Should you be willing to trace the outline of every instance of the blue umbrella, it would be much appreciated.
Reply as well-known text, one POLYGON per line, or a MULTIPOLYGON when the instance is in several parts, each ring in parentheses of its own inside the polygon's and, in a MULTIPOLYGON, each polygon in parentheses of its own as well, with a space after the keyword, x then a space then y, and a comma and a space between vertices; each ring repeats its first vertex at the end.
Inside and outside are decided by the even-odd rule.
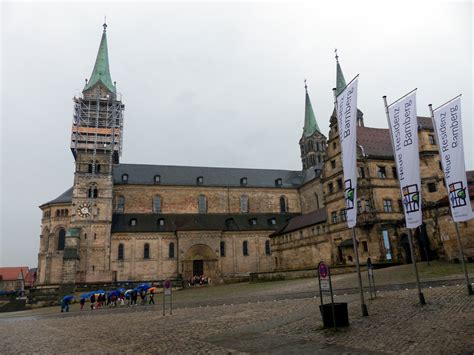
POLYGON ((93 292, 87 292, 89 293, 85 293, 80 295, 80 299, 87 299, 91 297, 89 296, 91 296, 93 292))
POLYGON ((73 300, 75 297, 72 295, 68 295, 64 297, 63 296, 63 300, 64 302, 73 300))

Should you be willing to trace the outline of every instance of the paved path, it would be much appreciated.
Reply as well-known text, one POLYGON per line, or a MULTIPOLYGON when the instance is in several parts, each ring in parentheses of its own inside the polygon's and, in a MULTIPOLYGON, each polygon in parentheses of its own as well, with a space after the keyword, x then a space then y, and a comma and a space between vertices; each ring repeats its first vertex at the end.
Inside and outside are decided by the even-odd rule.
POLYGON ((256 297, 253 302, 199 307, 183 307, 175 309, 172 316, 162 317, 160 306, 145 307, 116 311, 90 311, 4 320, 0 320, 0 352, 5 354, 20 353, 73 353, 82 352, 107 354, 116 353, 228 353, 319 353, 323 354, 340 353, 399 353, 412 354, 471 353, 474 349, 474 297, 466 295, 464 285, 428 288, 424 290, 428 304, 424 307, 418 306, 416 290, 380 291, 376 300, 368 301, 370 317, 361 317, 357 293, 337 296, 336 301, 349 302, 350 327, 336 331, 323 329, 318 310, 318 300, 313 298, 303 298, 263 301, 256 297))

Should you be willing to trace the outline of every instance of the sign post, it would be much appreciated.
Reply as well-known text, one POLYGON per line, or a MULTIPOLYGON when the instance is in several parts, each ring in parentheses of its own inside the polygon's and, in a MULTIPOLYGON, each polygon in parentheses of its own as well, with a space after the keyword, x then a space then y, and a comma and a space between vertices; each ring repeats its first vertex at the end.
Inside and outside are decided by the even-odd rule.
POLYGON ((366 262, 367 268, 369 285, 370 299, 372 299, 376 298, 376 293, 374 277, 373 269, 373 265, 371 261, 370 257, 368 257, 366 262))
POLYGON ((172 284, 170 280, 168 278, 163 284, 163 316, 165 316, 166 302, 166 298, 169 297, 170 299, 170 315, 172 315, 172 284))
MULTIPOLYGON (((318 279, 320 295, 320 300, 321 306, 324 306, 323 297, 323 292, 330 292, 333 323, 334 330, 336 327, 336 321, 334 303, 332 284, 331 280, 330 269, 328 265, 322 261, 318 265, 318 279)), ((323 313, 324 315, 324 310, 323 313)))

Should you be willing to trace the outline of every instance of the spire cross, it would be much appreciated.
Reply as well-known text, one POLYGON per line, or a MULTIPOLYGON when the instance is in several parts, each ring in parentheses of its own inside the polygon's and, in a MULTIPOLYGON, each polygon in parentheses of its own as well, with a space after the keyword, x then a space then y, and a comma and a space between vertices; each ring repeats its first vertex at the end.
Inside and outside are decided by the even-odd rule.
POLYGON ((337 62, 338 62, 338 58, 339 58, 337 53, 337 49, 336 47, 334 51, 335 53, 335 57, 337 62))
POLYGON ((305 86, 304 86, 307 93, 307 81, 305 78, 304 81, 305 86))
POLYGON ((105 32, 107 27, 106 20, 106 15, 104 15, 104 25, 103 23, 104 32, 105 32))

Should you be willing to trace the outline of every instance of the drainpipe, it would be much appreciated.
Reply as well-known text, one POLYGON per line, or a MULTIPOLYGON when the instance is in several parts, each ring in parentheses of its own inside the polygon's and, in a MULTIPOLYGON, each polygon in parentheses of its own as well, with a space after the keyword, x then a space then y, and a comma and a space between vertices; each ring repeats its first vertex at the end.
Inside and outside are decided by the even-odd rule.
POLYGON ((179 239, 177 231, 175 229, 174 235, 175 233, 176 241, 176 272, 177 272, 176 276, 178 279, 179 271, 180 253, 179 244, 179 239))

